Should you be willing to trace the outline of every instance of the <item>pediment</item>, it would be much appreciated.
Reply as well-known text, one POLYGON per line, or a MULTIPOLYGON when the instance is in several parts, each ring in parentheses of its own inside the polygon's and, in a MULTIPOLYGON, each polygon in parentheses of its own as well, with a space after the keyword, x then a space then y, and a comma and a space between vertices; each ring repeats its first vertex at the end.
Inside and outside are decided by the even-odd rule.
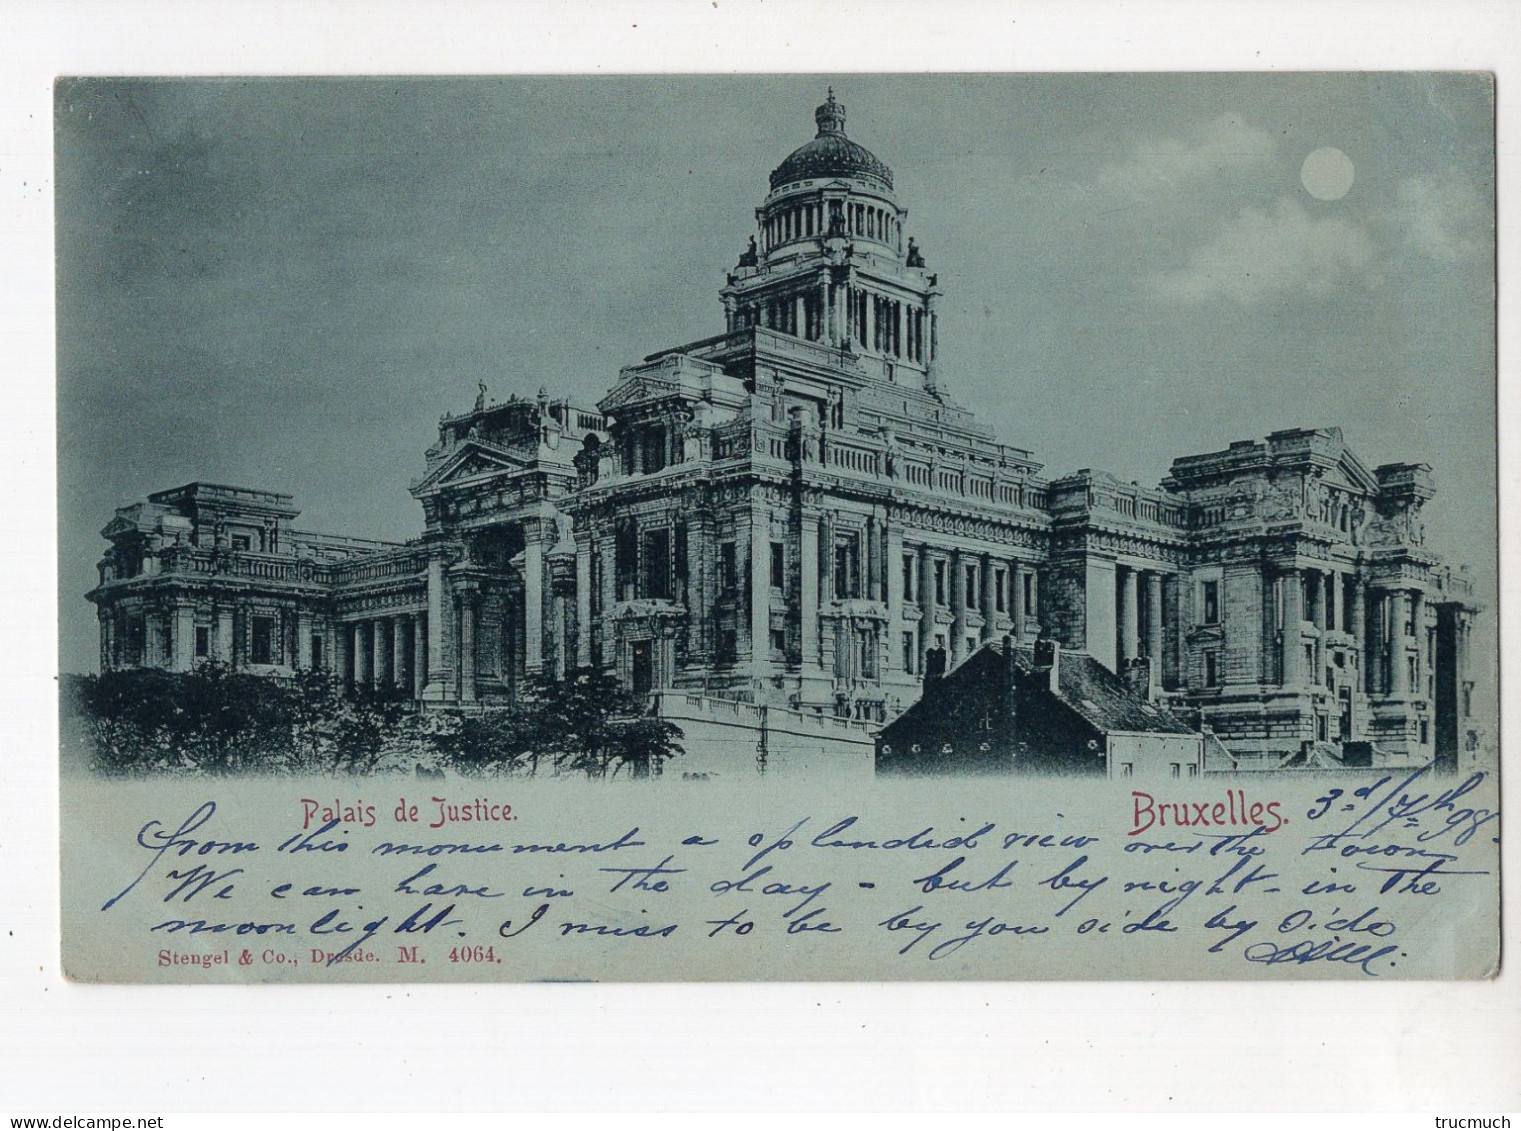
POLYGON ((421 494, 440 489, 455 483, 476 480, 498 474, 516 473, 529 467, 528 461, 509 452, 474 441, 467 441, 455 454, 418 485, 416 493, 421 494))
POLYGON ((1198 627, 1187 634, 1187 640, 1191 645, 1210 644, 1223 644, 1224 634, 1222 625, 1212 624, 1198 627))
POLYGON ((108 540, 113 540, 120 536, 138 531, 139 527, 134 521, 118 516, 105 526, 101 532, 102 537, 108 540))
POLYGON ((1343 445, 1335 464, 1324 472, 1321 478, 1324 483, 1357 493, 1376 493, 1378 489, 1378 482, 1376 478, 1348 447, 1343 445))
POLYGON ((623 381, 598 402, 598 410, 609 415, 625 405, 669 395, 680 390, 676 382, 650 374, 644 373, 623 381))

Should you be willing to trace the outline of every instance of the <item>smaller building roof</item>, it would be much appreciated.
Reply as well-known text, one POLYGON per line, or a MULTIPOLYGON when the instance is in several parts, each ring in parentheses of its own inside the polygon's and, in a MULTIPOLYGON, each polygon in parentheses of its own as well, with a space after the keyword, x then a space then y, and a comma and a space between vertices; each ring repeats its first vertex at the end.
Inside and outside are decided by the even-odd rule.
MULTIPOLYGON (((1056 687, 1047 691, 1098 731, 1106 734, 1125 733, 1193 734, 1197 733, 1168 709, 1132 692, 1123 679, 1086 653, 1059 652, 1056 687)), ((920 711, 942 711, 944 700, 965 694, 989 681, 1006 679, 1005 644, 998 640, 985 644, 951 673, 927 687, 924 696, 899 718, 908 719, 920 711)), ((1016 677, 1028 687, 1049 679, 1047 669, 1036 667, 1033 648, 1014 644, 1013 655, 1016 677)), ((897 723, 884 728, 884 736, 897 723)))

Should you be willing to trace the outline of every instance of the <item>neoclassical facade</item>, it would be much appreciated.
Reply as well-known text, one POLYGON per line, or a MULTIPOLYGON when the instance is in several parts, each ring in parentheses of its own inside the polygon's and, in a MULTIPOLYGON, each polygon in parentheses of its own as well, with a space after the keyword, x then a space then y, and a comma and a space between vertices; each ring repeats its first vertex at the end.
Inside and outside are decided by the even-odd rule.
POLYGON ((1469 638, 1476 607, 1466 580, 1425 548, 1421 511, 1434 492, 1430 468, 1420 463, 1364 467, 1335 428, 1288 431, 1178 461, 1156 490, 1089 470, 1051 481, 1031 452, 1002 443, 950 395, 937 363, 937 276, 927 268, 886 165, 845 134, 845 109, 831 96, 816 112, 817 135, 773 170, 754 233, 722 289, 724 331, 631 364, 598 405, 480 395, 469 412, 443 418, 413 495, 423 505, 424 532, 405 546, 301 533, 290 496, 200 483, 157 494, 116 514, 97 589, 103 669, 141 664, 185 668, 206 657, 280 675, 300 666, 332 669, 356 684, 392 686, 427 705, 508 702, 524 676, 592 665, 612 670, 637 692, 679 692, 873 726, 916 702, 931 664, 958 665, 989 640, 1031 643, 1042 633, 1083 652, 1212 730, 1241 764, 1456 761, 1470 712, 1469 638))

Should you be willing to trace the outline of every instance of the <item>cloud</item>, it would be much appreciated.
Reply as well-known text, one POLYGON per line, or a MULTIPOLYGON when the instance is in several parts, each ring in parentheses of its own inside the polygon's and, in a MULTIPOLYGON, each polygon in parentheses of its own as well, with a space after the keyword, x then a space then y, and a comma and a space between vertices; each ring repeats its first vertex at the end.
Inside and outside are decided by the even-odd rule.
POLYGON ((1365 227, 1340 217, 1316 218, 1298 200, 1284 195, 1268 209, 1246 208, 1219 228, 1212 238, 1191 252, 1182 268, 1155 274, 1147 280, 1148 287, 1163 301, 1190 306, 1220 297, 1246 307, 1285 294, 1323 295, 1346 285, 1369 285, 1377 281, 1372 269, 1377 255, 1375 240, 1365 227))
POLYGON ((1410 179, 1400 185, 1389 219, 1397 239, 1404 247, 1436 261, 1447 263, 1473 261, 1493 248, 1493 218, 1473 188, 1465 182, 1453 179, 1444 180, 1410 179))
POLYGON ((1098 172, 1098 188, 1128 201, 1164 199, 1189 184, 1219 178, 1229 173, 1258 168, 1272 161, 1277 156, 1277 143, 1271 134, 1251 125, 1236 113, 1225 113, 1203 124, 1187 139, 1170 137, 1138 143, 1127 160, 1105 166, 1098 172))

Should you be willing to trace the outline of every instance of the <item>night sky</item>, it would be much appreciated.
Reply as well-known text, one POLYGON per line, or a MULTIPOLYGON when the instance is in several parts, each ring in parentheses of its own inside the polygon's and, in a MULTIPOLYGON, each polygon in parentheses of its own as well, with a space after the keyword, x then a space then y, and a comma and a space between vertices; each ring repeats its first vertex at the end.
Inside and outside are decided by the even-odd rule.
POLYGON ((1440 493, 1427 509, 1428 544, 1473 568, 1484 600, 1495 593, 1493 108, 1485 77, 1390 75, 636 78, 397 80, 82 81, 57 87, 58 368, 61 660, 64 670, 93 670, 98 636, 89 590, 112 509, 195 478, 293 492, 306 529, 403 539, 421 531, 421 510, 407 493, 442 413, 469 407, 480 380, 498 397, 548 390, 591 404, 645 353, 722 331, 718 290, 750 235, 769 171, 814 133, 812 113, 831 82, 848 111, 847 132, 892 166, 909 228, 941 282, 940 368, 946 388, 1009 443, 1033 450, 1051 476, 1090 466, 1155 485, 1173 459, 1284 428, 1338 425, 1367 466, 1398 460, 1431 463, 1440 493))

